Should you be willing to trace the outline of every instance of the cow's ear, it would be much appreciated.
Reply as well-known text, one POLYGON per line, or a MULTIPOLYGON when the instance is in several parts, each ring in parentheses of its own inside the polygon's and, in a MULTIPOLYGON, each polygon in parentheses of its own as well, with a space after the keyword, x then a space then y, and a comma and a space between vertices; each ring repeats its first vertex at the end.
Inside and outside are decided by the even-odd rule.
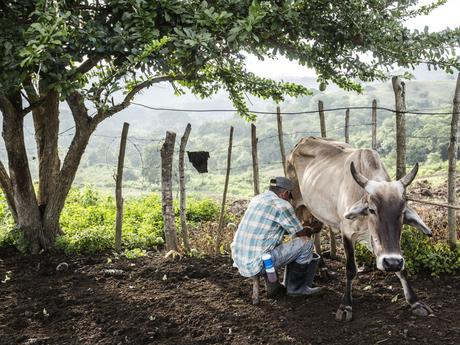
POLYGON ((354 219, 359 216, 364 216, 368 214, 368 204, 362 199, 361 199, 354 204, 345 212, 344 217, 351 220, 354 219))
POLYGON ((411 207, 406 206, 404 213, 404 218, 403 223, 412 226, 417 229, 421 231, 425 234, 430 237, 432 236, 432 231, 423 221, 417 213, 418 212, 414 211, 411 207))

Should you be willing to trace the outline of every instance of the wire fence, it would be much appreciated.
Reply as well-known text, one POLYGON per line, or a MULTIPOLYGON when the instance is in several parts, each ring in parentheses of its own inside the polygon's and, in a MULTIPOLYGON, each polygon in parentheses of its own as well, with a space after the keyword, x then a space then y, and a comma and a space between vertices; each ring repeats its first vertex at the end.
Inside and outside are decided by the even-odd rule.
MULTIPOLYGON (((129 170, 137 174, 143 185, 149 184, 145 177, 146 170, 158 170, 162 167, 159 162, 154 165, 146 166, 145 154, 149 154, 146 149, 159 153, 165 137, 154 137, 134 135, 128 135, 128 146, 132 149, 130 154, 138 156, 139 166, 126 166, 129 170)), ((96 166, 108 168, 115 173, 116 167, 116 158, 118 147, 115 143, 121 139, 121 135, 111 135, 96 132, 91 136, 105 140, 105 162, 98 162, 96 166)), ((240 156, 238 161, 245 160, 251 163, 237 164, 231 165, 231 171, 238 172, 252 167, 251 157, 251 145, 249 131, 244 137, 236 141, 231 147, 236 148, 244 148, 248 150, 238 151, 239 155, 243 154, 246 156, 240 156)), ((133 105, 143 107, 153 112, 162 111, 194 113, 214 113, 225 112, 236 113, 236 109, 185 109, 162 107, 154 107, 132 101, 133 105)), ((327 129, 327 136, 336 139, 343 139, 345 130, 352 128, 362 128, 376 126, 376 124, 368 121, 361 123, 350 123, 346 126, 337 124, 327 129)), ((392 113, 399 113, 396 109, 385 106, 351 106, 345 107, 322 108, 324 113, 351 110, 375 110, 392 113)), ((403 114, 425 116, 441 116, 452 115, 452 112, 443 111, 446 107, 424 109, 413 109, 402 112, 403 114)), ((294 141, 306 136, 321 136, 321 130, 298 130, 293 129, 282 134, 283 139, 290 138, 294 141)), ((260 167, 267 169, 282 168, 283 160, 275 159, 265 159, 258 163, 260 167)), ((406 139, 417 139, 448 140, 448 136, 434 135, 427 135, 407 134, 406 139)), ((212 159, 214 155, 223 156, 229 148, 225 145, 220 147, 212 148, 203 147, 196 149, 210 152, 212 159)), ((268 134, 258 137, 257 141, 263 151, 265 142, 272 140, 278 140, 279 133, 268 134)), ((281 116, 310 115, 318 115, 319 111, 315 110, 281 112, 281 116)), ((226 169, 221 162, 215 162, 211 161, 212 173, 223 173, 226 169)), ((59 137, 74 136, 76 126, 71 126, 58 133, 59 137)), ((277 111, 248 110, 250 113, 261 115, 278 115, 277 111)), ((35 157, 37 150, 35 146, 26 146, 28 155, 35 157)), ((179 152, 180 137, 177 137, 175 153, 179 152)), ((34 131, 26 128, 27 133, 32 136, 34 131)), ((0 147, 0 152, 6 152, 5 148, 0 147)), ((61 146, 61 152, 65 150, 61 146)))

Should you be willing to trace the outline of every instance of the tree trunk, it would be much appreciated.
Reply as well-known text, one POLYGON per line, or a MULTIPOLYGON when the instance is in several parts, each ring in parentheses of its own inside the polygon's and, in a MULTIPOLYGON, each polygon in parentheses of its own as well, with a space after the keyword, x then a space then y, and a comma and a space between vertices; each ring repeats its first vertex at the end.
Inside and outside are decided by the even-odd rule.
POLYGON ((229 143, 228 148, 227 163, 226 176, 225 180, 223 196, 221 208, 218 227, 217 231, 215 249, 217 255, 220 249, 220 245, 222 238, 223 225, 224 221, 225 209, 226 200, 228 188, 229 179, 231 167, 232 146, 234 129, 232 125, 230 128, 229 143))
POLYGON ((372 116, 371 114, 372 120, 371 122, 372 126, 372 141, 371 146, 373 150, 376 150, 377 148, 377 101, 374 99, 372 103, 372 116))
POLYGON ((277 106, 277 118, 278 136, 280 148, 280 152, 282 161, 284 176, 286 176, 286 158, 284 144, 283 131, 282 124, 282 120, 280 108, 281 107, 277 106))
POLYGON ((125 156, 127 136, 129 127, 129 124, 125 122, 123 128, 121 137, 119 154, 118 161, 116 180, 116 220, 115 243, 115 249, 117 252, 121 251, 122 233, 123 211, 123 203, 124 201, 122 195, 122 183, 124 162, 125 156))
POLYGON ((318 101, 318 108, 320 123, 321 138, 325 138, 327 137, 325 120, 324 107, 322 100, 318 101))
MULTIPOLYGON (((459 120, 460 104, 460 75, 459 73, 457 80, 456 88, 453 101, 453 109, 451 125, 450 143, 448 149, 449 166, 448 171, 448 203, 451 205, 456 205, 457 201, 456 194, 456 172, 457 154, 458 144, 457 140, 459 120)), ((457 234, 456 213, 456 209, 448 208, 448 223, 449 233, 448 242, 451 249, 454 250, 457 248, 457 234)))
POLYGON ((344 131, 345 143, 349 143, 349 121, 350 111, 351 110, 347 109, 345 115, 345 122, 344 131))
POLYGON ((258 195, 260 193, 259 180, 259 167, 257 149, 257 145, 258 139, 256 133, 256 126, 253 124, 251 124, 251 141, 252 151, 253 173, 254 195, 258 195))
POLYGON ((186 129, 181 139, 179 154, 179 174, 180 196, 180 211, 181 231, 184 247, 186 252, 189 253, 191 249, 190 247, 188 231, 187 225, 186 210, 186 196, 184 162, 184 158, 186 145, 191 131, 191 125, 190 123, 186 125, 186 129))
POLYGON ((51 193, 55 190, 55 186, 60 167, 60 162, 58 152, 59 113, 59 94, 55 92, 50 92, 43 103, 32 111, 35 130, 35 137, 37 148, 39 167, 39 177, 38 200, 38 204, 41 210, 45 209, 51 193))
POLYGON ((38 252, 39 248, 39 240, 42 234, 41 217, 36 199, 35 192, 30 172, 24 140, 23 123, 23 117, 18 109, 21 109, 21 97, 19 93, 10 97, 1 96, 0 103, 0 108, 3 114, 3 136, 7 153, 10 176, 14 205, 17 215, 17 225, 20 229, 25 240, 24 244, 33 252, 38 252))
POLYGON ((66 198, 70 190, 83 154, 85 150, 92 132, 94 128, 87 128, 83 130, 77 129, 76 133, 69 148, 69 150, 64 160, 62 168, 57 178, 55 190, 54 190, 49 199, 44 213, 43 222, 44 228, 40 243, 45 250, 49 249, 53 246, 55 238, 61 233, 59 222, 60 215, 65 204, 66 198))
POLYGON ((405 113, 406 109, 405 100, 405 83, 401 81, 399 77, 396 76, 392 78, 392 83, 395 96, 396 120, 396 143, 397 147, 396 152, 396 179, 399 179, 406 175, 406 166, 405 164, 406 148, 405 121, 405 113))
POLYGON ((162 203, 164 226, 166 249, 168 251, 173 250, 178 251, 178 242, 174 214, 173 204, 172 181, 172 165, 176 133, 166 131, 166 138, 161 149, 162 171, 161 169, 162 181, 162 203))

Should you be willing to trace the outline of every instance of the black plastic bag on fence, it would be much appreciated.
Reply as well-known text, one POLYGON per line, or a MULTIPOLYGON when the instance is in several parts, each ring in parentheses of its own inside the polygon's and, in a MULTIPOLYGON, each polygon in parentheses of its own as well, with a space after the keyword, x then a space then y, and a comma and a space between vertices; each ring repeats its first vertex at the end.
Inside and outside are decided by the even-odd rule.
POLYGON ((210 157, 209 152, 205 151, 197 151, 195 152, 187 151, 187 153, 189 160, 195 168, 199 173, 206 173, 208 172, 207 165, 208 158, 210 157))

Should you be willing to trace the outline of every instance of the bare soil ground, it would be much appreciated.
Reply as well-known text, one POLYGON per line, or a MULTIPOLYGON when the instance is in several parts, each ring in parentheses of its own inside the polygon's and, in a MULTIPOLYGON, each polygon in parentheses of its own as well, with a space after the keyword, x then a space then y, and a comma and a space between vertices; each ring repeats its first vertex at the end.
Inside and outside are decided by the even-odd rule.
POLYGON ((251 305, 251 283, 238 275, 227 256, 171 260, 156 252, 138 260, 116 259, 109 254, 83 257, 22 257, 11 249, 2 249, 0 256, 0 344, 239 344, 460 344, 460 277, 440 278, 412 277, 413 285, 420 298, 433 308, 434 316, 419 319, 411 315, 409 306, 405 303, 399 282, 394 275, 377 272, 360 273, 354 285, 354 320, 348 323, 336 322, 334 317, 344 286, 343 263, 327 260, 332 279, 328 281, 317 279, 318 283, 327 289, 321 297, 303 298, 282 298, 276 301, 263 298, 259 306, 251 305), (56 272, 56 266, 64 261, 70 265, 66 272, 56 272), (115 269, 123 271, 105 271, 115 269))

